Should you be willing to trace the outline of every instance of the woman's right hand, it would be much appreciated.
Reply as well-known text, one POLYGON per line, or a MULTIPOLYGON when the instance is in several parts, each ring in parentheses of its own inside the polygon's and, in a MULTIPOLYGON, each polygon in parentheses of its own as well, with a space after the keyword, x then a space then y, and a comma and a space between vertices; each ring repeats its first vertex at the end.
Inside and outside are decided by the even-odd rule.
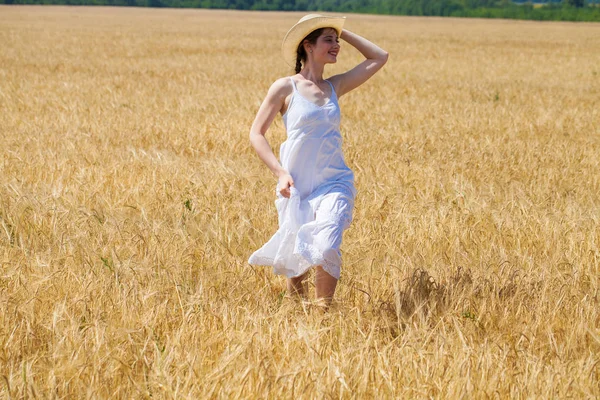
POLYGON ((294 187, 294 182, 292 177, 290 174, 286 173, 281 175, 278 180, 277 190, 283 197, 288 198, 289 198, 291 194, 290 189, 292 187, 294 187))

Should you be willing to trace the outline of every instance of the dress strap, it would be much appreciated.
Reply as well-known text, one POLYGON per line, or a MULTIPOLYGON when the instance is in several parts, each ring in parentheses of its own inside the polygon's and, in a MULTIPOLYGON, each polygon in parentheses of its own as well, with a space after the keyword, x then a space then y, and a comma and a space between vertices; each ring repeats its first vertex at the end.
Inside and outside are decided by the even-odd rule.
POLYGON ((291 76, 290 79, 292 83, 294 91, 298 91, 297 90, 296 84, 293 78, 291 76))
POLYGON ((332 92, 332 96, 330 97, 333 97, 335 95, 337 98, 337 93, 335 91, 334 87, 330 81, 328 80, 324 80, 330 85, 332 92))

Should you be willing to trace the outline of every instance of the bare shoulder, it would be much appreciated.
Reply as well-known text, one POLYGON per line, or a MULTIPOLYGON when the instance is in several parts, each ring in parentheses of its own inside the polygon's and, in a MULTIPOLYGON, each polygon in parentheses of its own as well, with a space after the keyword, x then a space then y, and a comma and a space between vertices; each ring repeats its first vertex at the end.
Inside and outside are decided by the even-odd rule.
POLYGON ((284 77, 276 80, 271 86, 268 93, 267 98, 269 102, 278 108, 282 115, 286 113, 291 96, 293 92, 293 86, 290 77, 284 77))
POLYGON ((341 75, 335 75, 328 78, 326 79, 333 85, 335 92, 336 90, 336 94, 339 92, 341 79, 341 75))
POLYGON ((284 77, 278 79, 273 83, 269 89, 269 95, 275 98, 284 100, 286 98, 292 93, 293 89, 290 79, 290 77, 284 77))

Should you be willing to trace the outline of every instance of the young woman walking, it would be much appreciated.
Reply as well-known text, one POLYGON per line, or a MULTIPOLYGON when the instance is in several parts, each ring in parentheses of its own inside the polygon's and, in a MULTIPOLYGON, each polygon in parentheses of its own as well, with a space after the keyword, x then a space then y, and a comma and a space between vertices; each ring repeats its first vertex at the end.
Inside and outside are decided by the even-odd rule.
POLYGON ((279 229, 265 245, 249 257, 249 264, 273 266, 275 273, 288 276, 287 288, 290 294, 305 295, 303 281, 309 269, 315 268, 315 282, 316 298, 328 305, 332 301, 341 270, 341 245, 343 232, 350 225, 356 192, 353 173, 345 163, 341 147, 339 98, 362 84, 377 72, 387 61, 388 53, 366 39, 343 28, 345 17, 328 17, 316 14, 303 16, 288 32, 282 43, 283 58, 291 66, 295 66, 295 75, 278 79, 272 85, 258 111, 250 131, 250 140, 259 157, 278 179, 276 205, 279 218, 279 229), (366 59, 347 72, 324 79, 324 67, 337 61, 340 50, 340 39, 357 49, 366 59), (281 146, 279 163, 265 137, 267 131, 278 113, 282 115, 288 138, 281 146))

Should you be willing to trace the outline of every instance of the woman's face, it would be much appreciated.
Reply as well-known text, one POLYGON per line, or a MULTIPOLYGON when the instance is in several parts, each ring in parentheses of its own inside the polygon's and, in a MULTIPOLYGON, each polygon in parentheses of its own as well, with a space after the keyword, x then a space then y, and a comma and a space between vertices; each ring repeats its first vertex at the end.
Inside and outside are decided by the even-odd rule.
POLYGON ((331 28, 326 28, 318 38, 316 44, 312 46, 312 55, 315 61, 326 63, 335 63, 337 60, 337 56, 340 50, 339 39, 336 30, 331 28))

